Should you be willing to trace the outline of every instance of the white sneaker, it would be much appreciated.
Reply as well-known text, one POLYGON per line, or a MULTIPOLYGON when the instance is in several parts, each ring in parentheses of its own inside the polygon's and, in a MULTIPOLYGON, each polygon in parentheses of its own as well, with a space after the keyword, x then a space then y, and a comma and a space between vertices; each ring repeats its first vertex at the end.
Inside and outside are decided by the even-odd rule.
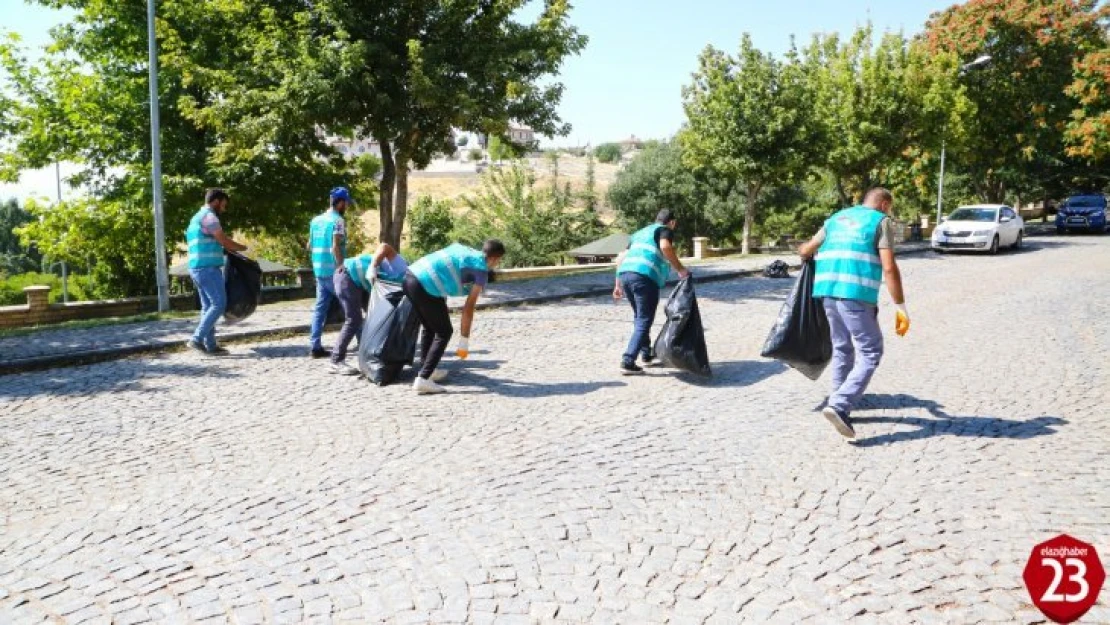
POLYGON ((413 388, 417 394, 423 395, 428 394, 438 394, 445 393, 446 389, 429 379, 427 379, 417 376, 413 384, 413 388))
POLYGON ((359 370, 348 365, 344 362, 337 363, 332 363, 330 369, 330 373, 347 376, 355 376, 361 373, 359 370))
POLYGON ((435 369, 429 379, 433 382, 437 383, 441 383, 445 381, 450 373, 448 369, 435 369))

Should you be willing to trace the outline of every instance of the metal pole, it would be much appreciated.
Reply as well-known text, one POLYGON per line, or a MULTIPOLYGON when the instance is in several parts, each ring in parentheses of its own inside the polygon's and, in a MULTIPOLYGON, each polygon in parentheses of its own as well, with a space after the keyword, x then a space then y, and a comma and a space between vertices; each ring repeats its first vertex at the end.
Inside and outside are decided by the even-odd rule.
MULTIPOLYGON (((62 273, 63 303, 68 303, 67 267, 65 260, 61 261, 62 273)), ((55 161, 56 184, 57 200, 59 204, 62 202, 62 192, 60 172, 60 161, 55 161)))
POLYGON ((68 284, 67 279, 68 275, 66 262, 64 261, 61 262, 62 272, 63 303, 68 303, 68 284))
POLYGON ((150 96, 153 195, 155 230, 156 273, 159 312, 169 312, 169 291, 167 261, 166 257, 160 148, 160 130, 157 67, 157 49, 155 31, 155 0, 147 0, 148 34, 148 60, 150 96))
POLYGON ((55 164, 56 172, 56 181, 57 199, 58 203, 62 203, 62 191, 60 173, 60 162, 56 160, 55 164))
POLYGON ((945 164, 946 140, 942 138, 942 148, 940 166, 940 173, 938 179, 937 213, 937 227, 941 223, 942 213, 943 191, 945 164))

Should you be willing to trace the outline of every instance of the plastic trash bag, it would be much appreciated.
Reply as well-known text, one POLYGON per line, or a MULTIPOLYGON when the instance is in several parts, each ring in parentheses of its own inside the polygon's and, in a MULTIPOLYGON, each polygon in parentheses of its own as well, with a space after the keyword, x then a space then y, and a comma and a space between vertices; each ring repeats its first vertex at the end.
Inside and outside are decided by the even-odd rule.
POLYGON ((257 262, 237 252, 230 252, 226 254, 225 267, 225 280, 226 306, 224 317, 226 323, 231 324, 241 321, 250 316, 261 302, 262 286, 262 270, 257 262))
POLYGON ((666 320, 654 345, 655 353, 661 362, 684 371, 707 377, 712 375, 708 357, 703 327, 697 302, 692 279, 688 277, 678 283, 669 297, 665 307, 666 320))
POLYGON ((790 366, 812 380, 818 380, 832 357, 832 345, 829 325, 821 301, 812 297, 814 283, 815 265, 814 260, 809 260, 804 265, 793 289, 780 311, 778 319, 767 338, 762 350, 763 357, 776 359, 790 366))
POLYGON ((764 277, 771 278, 788 278, 790 277, 788 264, 781 260, 776 260, 766 266, 763 271, 764 277))
POLYGON ((376 281, 371 295, 368 315, 363 327, 358 349, 359 367, 368 380, 381 387, 396 381, 404 367, 412 364, 414 356, 419 328, 419 320, 410 301, 404 294, 401 285, 376 281))

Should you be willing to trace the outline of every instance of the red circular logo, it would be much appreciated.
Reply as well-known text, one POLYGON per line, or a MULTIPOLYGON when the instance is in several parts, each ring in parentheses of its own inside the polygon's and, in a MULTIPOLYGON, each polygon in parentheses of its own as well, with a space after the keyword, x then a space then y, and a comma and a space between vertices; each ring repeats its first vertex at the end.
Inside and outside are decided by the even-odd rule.
POLYGON ((1097 552, 1093 546, 1066 535, 1061 535, 1034 546, 1023 574, 1024 582, 1034 605, 1047 617, 1057 623, 1070 623, 1082 617, 1096 602, 1106 576, 1097 552))

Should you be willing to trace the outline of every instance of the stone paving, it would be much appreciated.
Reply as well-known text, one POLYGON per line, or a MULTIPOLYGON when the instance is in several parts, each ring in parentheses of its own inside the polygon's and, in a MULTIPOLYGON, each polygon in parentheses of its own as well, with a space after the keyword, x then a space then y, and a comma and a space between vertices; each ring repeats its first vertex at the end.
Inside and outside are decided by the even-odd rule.
MULTIPOLYGON (((180 353, 0 377, 0 622, 129 623, 532 623, 1010 623, 1045 622, 1022 588, 1021 571, 1034 544, 1064 531, 1097 546, 1110 565, 1109 385, 1110 236, 1031 240, 1027 251, 995 257, 926 255, 902 261, 914 329, 902 340, 889 333, 887 357, 858 416, 859 441, 846 444, 816 412, 824 386, 757 356, 790 282, 750 278, 698 286, 716 378, 705 384, 662 369, 636 379, 616 376, 619 355, 630 331, 630 310, 603 297, 478 313, 469 362, 449 361, 451 394, 417 398, 405 384, 376 389, 360 379, 338 378, 304 356, 301 338, 233 346, 233 357, 218 360, 180 353)), ((1110 623, 1107 592, 1082 622, 1110 623)))
MULTIPOLYGON (((45 329, 30 335, 0 338, 0 373, 30 359, 52 359, 64 363, 67 359, 85 354, 151 348, 145 351, 180 347, 192 334, 197 322, 195 318, 121 324, 77 329, 45 329)), ((498 306, 520 302, 562 298, 585 292, 605 291, 612 283, 612 273, 603 271, 515 282, 497 283, 491 286, 480 302, 483 307, 498 306)), ((222 324, 217 327, 218 336, 224 341, 272 332, 307 333, 314 300, 300 300, 263 306, 247 319, 230 326, 222 324)), ((695 274, 703 277, 721 276, 740 271, 758 270, 775 260, 797 260, 787 256, 759 256, 755 257, 723 259, 696 264, 695 274)), ((453 298, 452 306, 461 306, 464 298, 453 298)))

